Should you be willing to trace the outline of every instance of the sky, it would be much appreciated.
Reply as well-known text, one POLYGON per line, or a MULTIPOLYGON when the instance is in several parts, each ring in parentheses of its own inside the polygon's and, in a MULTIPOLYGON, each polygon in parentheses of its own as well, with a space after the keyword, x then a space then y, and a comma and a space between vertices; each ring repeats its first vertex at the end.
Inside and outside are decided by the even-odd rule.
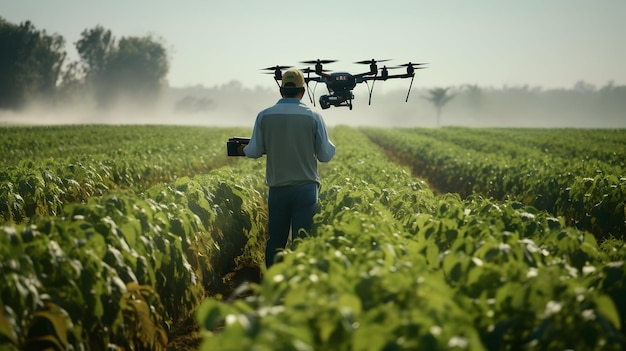
MULTIPOLYGON (((326 0, 304 1, 132 0, 97 1, 93 0, 0 0, 0 17, 15 24, 30 20, 37 29, 64 36, 69 59, 78 59, 74 45, 83 31, 99 25, 111 30, 115 38, 152 35, 162 40, 170 55, 169 85, 177 87, 201 85, 212 87, 238 80, 245 87, 275 87, 272 76, 262 74, 261 68, 278 65, 306 66, 301 61, 320 59, 339 60, 324 67, 336 71, 365 72, 369 67, 357 65, 355 61, 375 59, 393 59, 385 64, 396 65, 411 62, 428 63, 427 69, 418 71, 413 88, 445 87, 469 84, 483 87, 524 86, 551 88, 571 88, 580 80, 601 87, 612 81, 617 85, 626 85, 626 0, 527 0, 523 1, 487 0, 436 0, 336 1, 326 0)), ((407 80, 386 81, 376 89, 407 88, 407 80)))

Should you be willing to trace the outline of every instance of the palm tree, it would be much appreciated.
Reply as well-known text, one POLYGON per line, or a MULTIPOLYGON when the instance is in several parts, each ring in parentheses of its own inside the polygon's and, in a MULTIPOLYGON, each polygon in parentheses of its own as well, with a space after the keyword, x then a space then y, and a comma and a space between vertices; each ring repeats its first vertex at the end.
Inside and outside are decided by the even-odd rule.
POLYGON ((451 100, 455 96, 452 94, 448 94, 449 88, 434 88, 429 91, 430 96, 424 98, 428 100, 434 104, 437 110, 437 127, 441 126, 440 120, 441 112, 442 107, 451 100))

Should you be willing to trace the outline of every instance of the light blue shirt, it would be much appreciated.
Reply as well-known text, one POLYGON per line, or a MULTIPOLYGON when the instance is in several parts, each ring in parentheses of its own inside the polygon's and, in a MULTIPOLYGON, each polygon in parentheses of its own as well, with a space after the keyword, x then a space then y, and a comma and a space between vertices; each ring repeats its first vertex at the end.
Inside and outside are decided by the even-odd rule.
POLYGON ((336 153, 336 147, 329 139, 326 126, 320 114, 312 110, 297 98, 282 98, 275 105, 260 112, 257 116, 250 142, 243 150, 247 157, 258 158, 267 153, 266 170, 266 182, 268 186, 273 187, 292 185, 314 182, 320 183, 317 165, 317 161, 324 162, 330 161, 336 153))

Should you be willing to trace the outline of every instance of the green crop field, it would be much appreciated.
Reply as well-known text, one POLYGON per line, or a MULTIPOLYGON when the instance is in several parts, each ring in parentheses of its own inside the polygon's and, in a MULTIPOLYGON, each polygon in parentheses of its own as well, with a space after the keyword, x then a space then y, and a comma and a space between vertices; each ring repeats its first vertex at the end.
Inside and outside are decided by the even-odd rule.
POLYGON ((264 183, 264 160, 226 157, 225 142, 229 137, 250 135, 249 128, 78 125, 74 126, 0 127, 0 350, 186 350, 626 350, 626 171, 626 130, 558 129, 382 128, 337 126, 329 130, 338 152, 330 163, 321 165, 322 184, 319 208, 310 236, 292 243, 279 257, 281 262, 265 271, 263 255, 266 235, 266 187, 264 183))

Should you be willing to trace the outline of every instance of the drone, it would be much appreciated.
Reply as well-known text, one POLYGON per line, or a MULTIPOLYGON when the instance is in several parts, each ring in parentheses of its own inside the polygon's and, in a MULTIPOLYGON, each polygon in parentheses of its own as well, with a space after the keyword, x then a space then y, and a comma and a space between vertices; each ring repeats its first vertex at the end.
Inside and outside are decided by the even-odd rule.
MULTIPOLYGON (((411 80, 405 101, 407 103, 415 75, 415 70, 425 68, 426 63, 414 63, 410 62, 396 66, 388 67, 384 65, 379 70, 378 63, 389 61, 389 59, 379 60, 373 59, 353 62, 359 64, 369 65, 369 71, 357 74, 353 74, 346 72, 333 72, 324 69, 324 65, 336 62, 338 60, 327 60, 315 59, 317 60, 302 61, 299 63, 308 64, 314 64, 314 70, 309 67, 300 70, 306 75, 305 82, 307 86, 307 91, 310 101, 315 105, 315 90, 318 83, 324 83, 329 93, 319 97, 319 103, 322 109, 327 109, 333 106, 337 107, 344 106, 352 110, 354 95, 352 91, 357 84, 365 82, 368 88, 369 97, 368 105, 371 105, 373 88, 376 81, 385 81, 389 79, 406 78, 411 78, 411 80), (389 70, 405 68, 406 73, 394 74, 390 74, 389 70), (309 88, 309 82, 315 82, 312 96, 309 88), (368 81, 373 81, 370 87, 368 81), (314 73, 313 77, 310 73, 314 73)), ((276 65, 276 66, 264 68, 262 70, 272 71, 266 73, 274 75, 274 79, 280 88, 279 82, 282 78, 282 71, 294 67, 292 66, 276 65)))

